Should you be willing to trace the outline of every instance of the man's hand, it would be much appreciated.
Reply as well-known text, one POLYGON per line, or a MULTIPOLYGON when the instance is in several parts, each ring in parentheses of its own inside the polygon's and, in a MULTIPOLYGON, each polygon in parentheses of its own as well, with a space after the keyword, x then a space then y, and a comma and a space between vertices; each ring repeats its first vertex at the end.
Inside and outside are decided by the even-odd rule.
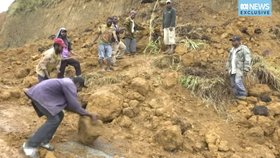
POLYGON ((169 31, 173 31, 173 28, 171 27, 170 26, 169 31))
POLYGON ((93 122, 97 122, 98 118, 99 117, 95 114, 88 114, 90 115, 86 115, 91 118, 93 122))

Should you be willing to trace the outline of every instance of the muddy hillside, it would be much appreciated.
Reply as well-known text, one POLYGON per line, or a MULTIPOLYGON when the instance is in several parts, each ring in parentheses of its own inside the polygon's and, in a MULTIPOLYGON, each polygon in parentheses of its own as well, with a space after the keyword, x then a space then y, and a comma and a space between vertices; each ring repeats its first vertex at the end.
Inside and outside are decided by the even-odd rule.
MULTIPOLYGON (((160 1, 142 4, 137 0, 102 1, 98 0, 16 0, 9 9, 7 13, 0 14, 0 74, 0 143, 0 157, 7 158, 24 158, 21 147, 26 140, 46 119, 37 117, 30 102, 24 94, 22 90, 38 83, 35 68, 39 61, 42 53, 51 46, 53 36, 60 27, 68 27, 68 33, 73 45, 73 51, 77 54, 75 58, 81 62, 82 73, 88 87, 79 94, 79 98, 88 111, 97 113, 104 124, 92 125, 71 112, 65 112, 65 116, 52 141, 56 149, 53 153, 40 148, 40 157, 45 158, 119 158, 123 157, 128 158, 280 158, 280 73, 279 68, 280 60, 280 24, 279 1, 273 1, 273 15, 269 17, 237 17, 237 4, 235 0, 208 0, 184 1, 174 0, 174 5, 177 11, 177 45, 174 55, 163 55, 164 47, 162 43, 161 27, 162 13, 165 1, 160 1), (98 65, 97 45, 92 42, 96 29, 109 16, 115 15, 120 16, 120 26, 132 8, 138 11, 136 21, 146 29, 137 33, 138 47, 137 55, 133 57, 127 56, 117 61, 117 65, 112 72, 100 72, 98 65), (231 44, 229 38, 235 34, 241 35, 242 43, 249 47, 253 55, 252 70, 245 78, 249 95, 244 101, 236 100, 231 92, 228 75, 225 69, 225 64, 231 44), (95 141, 83 136, 94 134, 100 135, 95 141), (159 40, 149 41, 150 33, 159 40), (257 107, 265 107, 266 111, 258 111, 257 107), (150 30, 151 13, 154 19, 150 30)), ((66 75, 71 78, 75 72, 72 67, 67 67, 66 75)))

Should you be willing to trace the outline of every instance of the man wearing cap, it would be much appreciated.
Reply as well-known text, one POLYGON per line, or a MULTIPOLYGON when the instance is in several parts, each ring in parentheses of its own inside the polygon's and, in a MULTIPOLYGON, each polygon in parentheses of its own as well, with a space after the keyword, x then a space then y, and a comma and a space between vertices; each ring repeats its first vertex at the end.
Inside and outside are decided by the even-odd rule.
POLYGON ((174 53, 174 49, 176 44, 175 40, 175 36, 176 18, 176 10, 172 7, 172 3, 171 0, 167 0, 166 3, 166 8, 164 9, 163 16, 163 23, 164 39, 164 43, 167 47, 167 50, 163 53, 170 54, 174 53))
POLYGON ((243 82, 243 76, 250 71, 251 67, 251 54, 249 48, 246 46, 241 44, 241 39, 239 36, 235 35, 230 40, 232 43, 232 48, 230 49, 229 54, 228 60, 226 66, 230 76, 231 85, 234 93, 237 99, 242 99, 240 100, 246 99, 247 93, 246 89, 243 82))
POLYGON ((50 73, 56 69, 58 73, 59 72, 61 61, 61 55, 62 51, 65 46, 64 42, 62 39, 56 38, 55 37, 53 47, 48 50, 41 55, 43 55, 39 63, 36 67, 36 74, 37 72, 39 82, 46 80, 50 78, 50 73))
POLYGON ((59 78, 63 78, 64 76, 65 70, 68 65, 73 66, 75 68, 76 76, 80 76, 81 74, 81 69, 79 61, 75 60, 77 59, 72 58, 73 53, 72 50, 71 43, 68 38, 67 35, 67 30, 64 28, 60 28, 56 35, 56 38, 59 38, 63 40, 66 46, 65 48, 64 46, 61 56, 62 59, 61 62, 60 70, 57 77, 59 78))
POLYGON ((85 87, 84 83, 84 79, 80 77, 75 77, 72 79, 68 78, 58 79, 51 79, 43 81, 36 85, 25 91, 25 93, 32 102, 32 104, 36 112, 39 117, 43 116, 47 116, 47 120, 23 145, 23 150, 25 155, 33 158, 37 157, 39 146, 48 150, 54 150, 54 147, 49 143, 63 119, 64 115, 63 110, 71 111, 78 114, 82 116, 86 116, 90 117, 94 121, 98 120, 97 119, 96 115, 89 113, 83 109, 77 98, 77 92, 82 90, 83 87, 85 87))
POLYGON ((137 30, 144 30, 144 28, 136 24, 134 20, 135 20, 136 15, 136 11, 134 10, 133 9, 130 13, 128 19, 127 17, 124 24, 126 29, 125 35, 125 39, 126 51, 127 55, 135 55, 136 53, 136 41, 135 34, 137 30))

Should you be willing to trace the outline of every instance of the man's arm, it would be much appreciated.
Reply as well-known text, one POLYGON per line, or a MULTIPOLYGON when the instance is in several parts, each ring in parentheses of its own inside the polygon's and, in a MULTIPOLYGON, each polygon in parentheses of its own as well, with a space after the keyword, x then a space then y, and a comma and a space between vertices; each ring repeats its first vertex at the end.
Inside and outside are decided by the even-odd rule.
POLYGON ((113 36, 116 42, 118 43, 118 41, 119 43, 117 34, 116 30, 113 30, 113 36))
POLYGON ((174 9, 172 9, 172 15, 171 18, 172 16, 171 21, 170 27, 176 27, 176 10, 174 9))
POLYGON ((83 116, 88 116, 92 115, 90 114, 82 108, 82 107, 78 100, 77 95, 77 90, 74 84, 69 82, 65 82, 63 85, 63 89, 64 95, 66 99, 67 103, 67 105, 65 109, 72 112, 79 114, 83 116))
POLYGON ((251 55, 250 51, 248 47, 244 46, 243 48, 244 58, 244 71, 249 72, 251 69, 251 62, 252 58, 251 60, 251 55))
POLYGON ((45 75, 45 77, 50 78, 49 71, 48 73, 47 66, 50 61, 50 58, 46 56, 43 56, 42 60, 39 62, 39 66, 43 71, 45 75))

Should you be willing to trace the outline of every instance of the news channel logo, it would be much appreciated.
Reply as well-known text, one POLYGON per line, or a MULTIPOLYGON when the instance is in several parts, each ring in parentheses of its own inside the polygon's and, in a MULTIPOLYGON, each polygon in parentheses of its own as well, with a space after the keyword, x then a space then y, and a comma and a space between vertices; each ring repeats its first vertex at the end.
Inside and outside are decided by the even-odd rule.
POLYGON ((238 15, 241 16, 271 16, 272 14, 272 0, 239 0, 238 3, 238 15))

